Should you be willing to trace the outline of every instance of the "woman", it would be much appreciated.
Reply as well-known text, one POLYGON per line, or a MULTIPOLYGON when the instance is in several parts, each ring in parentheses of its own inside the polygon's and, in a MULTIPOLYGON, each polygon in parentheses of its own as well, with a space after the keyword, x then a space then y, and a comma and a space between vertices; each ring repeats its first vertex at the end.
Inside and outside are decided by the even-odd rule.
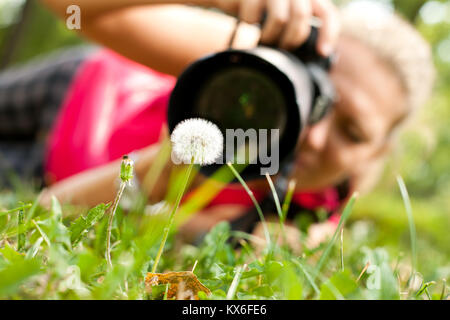
MULTIPOLYGON (((136 170, 138 178, 142 179, 153 161, 159 146, 157 142, 164 120, 157 121, 145 126, 138 119, 162 119, 175 78, 192 62, 208 54, 226 49, 236 24, 235 18, 218 13, 180 5, 156 5, 169 1, 146 0, 88 1, 42 0, 64 19, 68 5, 75 4, 80 6, 82 14, 81 34, 138 63, 134 63, 108 51, 101 49, 81 53, 60 63, 58 69, 70 69, 59 83, 68 90, 56 122, 44 119, 32 127, 23 122, 20 126, 26 134, 34 134, 37 127, 45 129, 52 127, 45 162, 46 175, 51 185, 43 194, 42 202, 47 204, 52 194, 62 201, 92 206, 100 202, 111 201, 114 195, 119 162, 115 160, 122 154, 137 150, 136 170), (98 118, 107 117, 111 110, 136 99, 149 105, 147 116, 124 114, 120 117, 112 119, 100 129, 96 128, 93 136, 106 143, 94 145, 84 132, 77 131, 83 120, 83 112, 81 105, 97 100, 108 99, 108 106, 98 118), (134 96, 136 86, 142 91, 155 93, 140 100, 134 96), (78 145, 67 144, 67 139, 78 140, 78 145), (142 82, 152 83, 151 88, 142 87, 142 82)), ((205 0, 187 1, 179 0, 172 3, 214 7, 239 16, 244 23, 238 25, 233 47, 242 49, 254 47, 260 42, 288 49, 296 48, 303 43, 310 33, 310 17, 319 17, 322 23, 317 49, 320 55, 328 56, 335 51, 338 58, 331 71, 331 77, 340 96, 331 113, 322 121, 309 129, 303 142, 298 147, 296 165, 290 176, 297 181, 294 203, 300 207, 313 210, 323 206, 332 215, 352 190, 366 191, 375 183, 371 177, 379 172, 384 157, 392 146, 395 130, 428 96, 433 81, 433 72, 429 47, 411 26, 396 16, 382 12, 375 14, 369 9, 350 8, 340 14, 331 2, 322 0, 205 0), (262 30, 251 24, 261 21, 264 10, 268 14, 262 30)), ((240 188, 230 187, 225 190, 204 210, 187 224, 191 231, 205 231, 220 220, 240 220, 252 206, 240 188)), ((166 174, 161 179, 152 197, 156 200, 163 198, 168 178, 166 174)), ((268 192, 266 181, 253 183, 251 187, 262 197, 268 192)), ((336 223, 327 222, 321 226, 330 231, 336 223)), ((2 120, 9 123, 9 132, 14 131, 12 121, 2 120)))

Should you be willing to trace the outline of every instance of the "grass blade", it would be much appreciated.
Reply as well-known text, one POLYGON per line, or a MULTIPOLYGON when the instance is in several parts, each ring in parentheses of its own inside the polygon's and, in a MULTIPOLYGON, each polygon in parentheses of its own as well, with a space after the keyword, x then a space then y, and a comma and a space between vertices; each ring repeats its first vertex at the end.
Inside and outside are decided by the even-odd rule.
POLYGON ((411 203, 407 189, 404 181, 401 176, 397 176, 397 180, 405 207, 407 215, 409 227, 410 235, 411 246, 412 256, 412 274, 415 274, 417 266, 417 262, 416 239, 416 230, 414 220, 411 203))
POLYGON ((442 289, 440 297, 440 300, 444 300, 446 296, 446 279, 444 279, 442 280, 443 284, 442 289))
POLYGON ((149 197, 152 193, 165 167, 167 162, 170 157, 171 150, 171 146, 170 139, 166 138, 161 143, 160 147, 152 164, 148 170, 143 180, 142 185, 143 192, 146 197, 149 197))
POLYGON ((296 186, 296 182, 295 180, 291 180, 289 183, 288 188, 282 207, 282 210, 283 224, 287 216, 288 211, 290 207, 290 206, 296 186))
POLYGON ((24 231, 23 231, 25 223, 24 220, 24 213, 23 209, 20 209, 18 212, 18 241, 17 245, 18 247, 17 251, 19 252, 23 252, 25 247, 26 239, 24 231))
POLYGON ((260 206, 253 193, 248 186, 241 176, 236 170, 231 163, 228 163, 227 165, 244 188, 247 193, 251 199, 257 211, 263 226, 265 237, 268 245, 271 249, 271 240, 270 236, 264 216, 264 215, 260 206))
POLYGON ((313 280, 317 277, 325 263, 337 239, 339 233, 341 229, 344 225, 351 213, 355 202, 358 197, 358 193, 354 193, 348 202, 346 206, 343 211, 341 218, 334 234, 332 238, 327 245, 323 253, 320 258, 315 270, 314 274, 312 278, 313 280))
POLYGON ((299 267, 299 268, 305 276, 308 281, 315 292, 318 296, 320 295, 320 291, 311 275, 309 273, 299 261, 295 259, 292 259, 292 262, 299 267))
POLYGON ((50 241, 48 237, 39 226, 36 222, 36 221, 32 219, 31 221, 41 236, 41 238, 45 241, 49 248, 51 245, 50 241))
POLYGON ((17 208, 12 209, 7 211, 0 212, 0 217, 6 215, 17 212, 18 211, 27 209, 31 207, 33 205, 29 204, 28 204, 21 206, 17 208))
POLYGON ((342 228, 340 232, 340 250, 341 266, 341 270, 343 273, 344 269, 344 238, 343 240, 344 234, 344 229, 342 228))
POLYGON ((43 189, 39 194, 33 203, 31 207, 28 211, 26 216, 26 220, 27 222, 31 220, 29 219, 32 219, 34 215, 41 200, 42 196, 46 189, 43 189))
MULTIPOLYGON (((269 174, 267 172, 266 174, 266 178, 270 187, 274 200, 279 217, 280 231, 282 235, 284 244, 287 244, 286 231, 285 233, 284 224, 284 218, 283 213, 278 195, 272 180, 269 174)), ((277 238, 276 242, 277 240, 278 242, 278 236, 277 238)))
POLYGON ((236 271, 236 273, 234 277, 230 287, 227 293, 227 300, 233 300, 236 293, 239 282, 242 275, 242 272, 246 269, 247 265, 242 266, 244 267, 239 266, 236 271))

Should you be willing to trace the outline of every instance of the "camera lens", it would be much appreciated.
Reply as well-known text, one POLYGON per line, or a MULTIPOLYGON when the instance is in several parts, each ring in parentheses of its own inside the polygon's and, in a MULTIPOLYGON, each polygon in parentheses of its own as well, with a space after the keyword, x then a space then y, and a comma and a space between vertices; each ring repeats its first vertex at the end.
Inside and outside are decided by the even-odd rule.
POLYGON ((204 118, 220 125, 222 130, 229 129, 279 129, 282 135, 287 123, 285 108, 286 104, 285 98, 278 85, 265 74, 255 69, 239 66, 233 67, 218 71, 211 76, 198 91, 193 110, 198 117, 204 118))
MULTIPOLYGON (((216 124, 224 134, 225 141, 223 161, 231 161, 229 157, 237 156, 240 163, 242 152, 249 163, 241 174, 246 179, 260 178, 264 168, 277 171, 279 166, 289 162, 299 140, 300 134, 307 123, 311 113, 314 94, 314 84, 306 65, 288 52, 261 46, 250 50, 242 51, 231 50, 207 56, 191 65, 180 76, 170 98, 168 113, 168 121, 170 133, 182 120, 199 117, 208 120, 216 124)), ((222 162, 200 168, 203 174, 210 176, 222 167, 222 162)))

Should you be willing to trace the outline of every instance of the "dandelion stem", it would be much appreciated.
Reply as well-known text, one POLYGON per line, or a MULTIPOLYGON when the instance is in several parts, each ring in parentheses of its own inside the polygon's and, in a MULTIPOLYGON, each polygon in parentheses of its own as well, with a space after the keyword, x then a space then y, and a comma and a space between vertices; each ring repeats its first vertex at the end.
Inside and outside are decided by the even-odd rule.
POLYGON ((115 214, 116 211, 122 195, 124 190, 126 186, 126 183, 122 182, 120 184, 119 190, 114 201, 109 217, 108 222, 107 234, 106 255, 106 259, 109 267, 112 267, 111 254, 111 235, 113 222, 115 214))
POLYGON ((194 159, 192 159, 191 163, 188 168, 185 177, 182 187, 177 197, 176 202, 170 214, 168 222, 164 230, 163 237, 151 272, 155 273, 160 259, 171 228, 173 224, 175 215, 178 209, 185 191, 189 182, 190 175, 194 166, 194 159))
POLYGON ((23 252, 25 247, 26 237, 25 239, 24 228, 24 213, 23 209, 20 209, 18 213, 18 242, 17 247, 18 245, 17 251, 19 252, 23 252))
POLYGON ((124 156, 121 165, 120 177, 121 181, 120 185, 111 209, 108 221, 107 234, 106 252, 105 254, 108 266, 112 269, 111 252, 111 235, 113 222, 116 211, 121 198, 126 186, 130 182, 133 177, 133 168, 134 166, 132 161, 127 157, 129 156, 124 156))

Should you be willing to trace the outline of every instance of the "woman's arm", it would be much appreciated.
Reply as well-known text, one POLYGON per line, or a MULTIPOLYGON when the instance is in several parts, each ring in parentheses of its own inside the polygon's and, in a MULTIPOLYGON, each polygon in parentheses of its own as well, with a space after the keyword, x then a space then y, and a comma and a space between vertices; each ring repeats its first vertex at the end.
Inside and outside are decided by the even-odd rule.
POLYGON ((40 0, 61 17, 65 17, 67 8, 73 5, 77 5, 81 10, 85 20, 90 21, 103 14, 120 9, 141 6, 164 4, 165 5, 173 4, 196 5, 206 7, 211 7, 216 5, 217 0, 40 0))
MULTIPOLYGON (((131 59, 161 72, 177 76, 191 63, 209 54, 227 49, 230 38, 236 25, 235 19, 220 13, 197 8, 175 5, 166 5, 129 8, 103 15, 94 21, 82 31, 89 38, 110 48, 131 59)), ((242 24, 239 29, 234 47, 242 49, 256 46, 259 39, 260 32, 257 27, 246 24, 242 24)))
MULTIPOLYGON (((130 59, 161 72, 177 76, 190 64, 196 60, 206 55, 227 49, 230 38, 236 25, 236 19, 220 13, 209 10, 181 5, 137 5, 141 3, 155 3, 159 1, 125 1, 121 0, 95 1, 89 0, 87 1, 77 1, 81 6, 81 14, 82 26, 80 31, 83 35, 92 40, 114 50, 130 59)), ((260 36, 260 31, 258 27, 243 23, 239 28, 234 47, 243 49, 256 46, 260 36)), ((64 18, 66 5, 74 2, 62 0, 43 0, 47 5, 64 18)), ((189 2, 181 0, 176 2, 189 2)), ((201 1, 205 3, 210 1, 201 1)))
MULTIPOLYGON (((81 206, 92 207, 102 202, 107 203, 113 201, 118 189, 121 159, 108 164, 91 169, 80 173, 56 183, 43 191, 40 202, 45 207, 50 207, 51 201, 51 197, 54 196, 62 203, 69 203, 81 206)), ((140 182, 145 181, 145 177, 159 150, 161 144, 157 144, 137 151, 137 161, 135 165, 135 174, 140 182)), ((171 163, 169 161, 158 182, 158 187, 153 190, 151 197, 154 201, 161 201, 165 195, 170 167, 171 163)))
POLYGON ((215 7, 239 16, 243 22, 254 23, 261 21, 263 12, 267 12, 267 22, 263 25, 262 34, 258 27, 245 23, 241 25, 237 34, 236 48, 250 48, 256 46, 260 39, 266 44, 277 45, 286 49, 290 49, 300 46, 310 34, 310 21, 312 16, 320 17, 322 24, 318 44, 318 51, 324 55, 330 54, 335 46, 339 32, 338 14, 336 9, 329 0, 159 0, 40 0, 64 19, 68 5, 79 5, 81 9, 81 33, 93 40, 112 49, 129 58, 156 70, 177 76, 192 62, 206 55, 226 49, 231 35, 236 25, 236 19, 219 13, 171 3, 199 5, 205 7, 215 7))

